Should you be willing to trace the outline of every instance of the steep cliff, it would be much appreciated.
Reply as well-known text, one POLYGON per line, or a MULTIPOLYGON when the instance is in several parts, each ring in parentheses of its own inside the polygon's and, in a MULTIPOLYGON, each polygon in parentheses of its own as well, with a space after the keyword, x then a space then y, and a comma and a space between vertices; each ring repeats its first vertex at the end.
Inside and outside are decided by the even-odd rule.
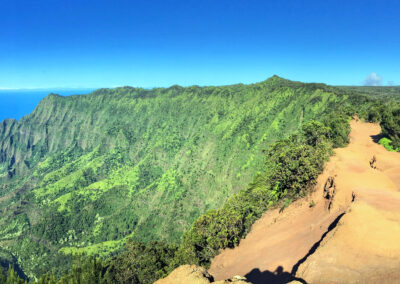
POLYGON ((176 86, 147 90, 128 87, 98 90, 89 95, 65 97, 52 94, 42 100, 33 112, 20 120, 5 120, 0 125, 0 209, 3 213, 0 218, 0 244, 6 252, 13 255, 23 270, 31 277, 39 275, 45 266, 54 266, 60 258, 59 268, 64 265, 65 255, 75 252, 104 255, 119 249, 127 239, 132 237, 139 241, 158 240, 178 242, 182 234, 199 215, 210 209, 220 207, 228 197, 245 187, 257 171, 262 168, 263 158, 261 151, 270 143, 295 131, 306 121, 320 116, 330 109, 347 102, 348 96, 333 88, 320 84, 306 84, 289 81, 275 76, 258 84, 215 87, 184 87, 176 86))

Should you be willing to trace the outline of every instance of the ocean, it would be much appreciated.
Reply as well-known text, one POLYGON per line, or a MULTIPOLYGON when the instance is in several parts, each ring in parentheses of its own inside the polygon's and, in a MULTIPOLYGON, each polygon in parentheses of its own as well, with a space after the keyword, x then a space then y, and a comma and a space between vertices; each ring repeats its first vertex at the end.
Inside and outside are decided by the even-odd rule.
POLYGON ((34 109, 40 101, 42 99, 49 94, 52 93, 58 94, 64 96, 79 94, 87 94, 93 91, 95 89, 37 89, 33 90, 25 89, 23 90, 0 90, 0 122, 7 118, 13 118, 18 120, 24 116, 30 114, 34 109))

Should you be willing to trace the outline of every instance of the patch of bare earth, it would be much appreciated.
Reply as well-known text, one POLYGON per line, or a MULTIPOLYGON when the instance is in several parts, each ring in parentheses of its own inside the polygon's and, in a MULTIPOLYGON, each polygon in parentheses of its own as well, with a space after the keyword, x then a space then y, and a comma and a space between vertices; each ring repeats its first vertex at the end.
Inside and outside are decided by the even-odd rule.
POLYGON ((226 249, 212 261, 209 273, 217 280, 228 279, 235 275, 242 275, 254 283, 285 283, 296 279, 304 283, 400 283, 400 153, 389 152, 372 140, 380 131, 379 125, 352 120, 351 125, 350 143, 347 147, 335 150, 335 154, 327 164, 323 173, 319 177, 315 191, 309 196, 293 203, 280 214, 279 209, 268 211, 254 224, 250 233, 235 249, 226 249))

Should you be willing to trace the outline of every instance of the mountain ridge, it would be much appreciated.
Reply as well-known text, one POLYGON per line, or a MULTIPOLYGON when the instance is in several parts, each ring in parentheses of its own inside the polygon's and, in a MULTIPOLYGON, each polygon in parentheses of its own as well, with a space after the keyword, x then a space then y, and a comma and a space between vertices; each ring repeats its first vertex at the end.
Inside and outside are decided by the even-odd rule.
POLYGON ((58 255, 62 259, 67 253, 78 252, 105 255, 120 248, 129 236, 141 241, 160 240, 178 242, 182 234, 199 215, 210 209, 220 207, 227 198, 246 186, 263 164, 262 150, 272 142, 297 130, 306 121, 321 116, 329 110, 345 104, 350 99, 347 94, 325 85, 294 82, 276 76, 259 83, 247 85, 240 84, 215 87, 182 87, 174 86, 149 90, 127 87, 97 90, 88 95, 65 97, 52 94, 43 99, 31 114, 19 120, 2 121, 0 132, 0 182, 1 194, 0 209, 8 211, 0 221, 5 230, 0 236, 0 243, 7 243, 6 250, 18 258, 22 268, 31 277, 36 277, 53 256, 58 255), (33 248, 34 240, 40 240, 39 247, 33 248), (38 259, 30 260, 30 255, 36 255, 38 259))

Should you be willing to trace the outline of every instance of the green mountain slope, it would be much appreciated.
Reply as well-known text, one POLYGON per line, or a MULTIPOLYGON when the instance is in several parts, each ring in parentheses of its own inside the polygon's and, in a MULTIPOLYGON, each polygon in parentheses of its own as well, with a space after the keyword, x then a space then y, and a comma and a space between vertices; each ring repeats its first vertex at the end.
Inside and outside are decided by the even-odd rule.
POLYGON ((221 207, 228 197, 246 187, 257 171, 262 170, 263 158, 261 152, 268 144, 297 130, 305 121, 319 117, 329 110, 348 101, 349 97, 336 89, 324 85, 293 82, 275 76, 258 84, 215 87, 173 87, 148 90, 131 88, 101 89, 89 95, 65 97, 50 95, 43 100, 32 113, 19 121, 5 119, 0 126, 0 243, 4 255, 15 260, 28 277, 32 278, 53 267, 62 268, 68 254, 83 252, 90 254, 106 255, 120 248, 128 238, 144 241, 159 240, 176 243, 199 215, 210 209, 221 207))
POLYGON ((337 88, 339 88, 349 93, 359 94, 362 95, 367 96, 374 99, 380 100, 386 102, 390 100, 396 102, 400 101, 400 86, 341 86, 337 88))

